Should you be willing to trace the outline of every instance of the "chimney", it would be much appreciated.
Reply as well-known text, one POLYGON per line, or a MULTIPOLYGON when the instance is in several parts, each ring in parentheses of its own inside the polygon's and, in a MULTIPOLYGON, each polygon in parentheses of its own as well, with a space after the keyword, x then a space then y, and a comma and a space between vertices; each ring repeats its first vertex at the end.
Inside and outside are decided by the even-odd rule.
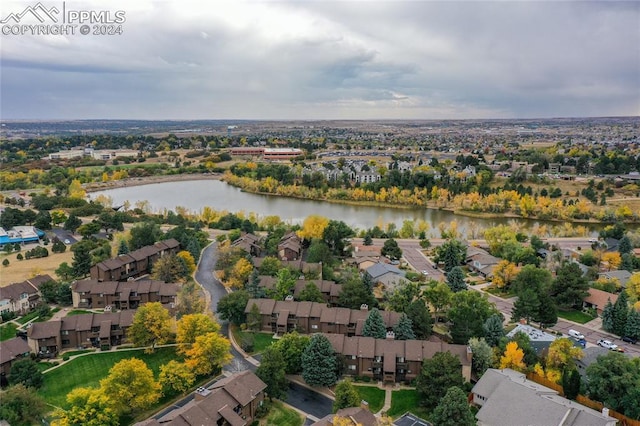
POLYGON ((366 304, 361 304, 360 309, 362 311, 368 311, 368 305, 366 304))
POLYGON ((292 295, 288 295, 285 297, 285 301, 294 301, 294 296, 292 295))
POLYGON ((363 400, 361 400, 360 407, 361 408, 365 410, 369 411, 369 403, 367 401, 363 400))
POLYGON ((473 355, 472 350, 470 346, 467 346, 466 350, 467 360, 467 361, 471 363, 472 361, 472 357, 473 355))
POLYGON ((395 340, 395 335, 394 331, 387 331, 386 335, 386 339, 389 340, 395 340))
POLYGON ((212 392, 210 390, 203 387, 198 387, 194 393, 195 399, 197 401, 199 401, 205 398, 212 392))
POLYGON ((608 417, 609 415, 609 408, 603 407, 602 409, 602 413, 603 415, 608 417))

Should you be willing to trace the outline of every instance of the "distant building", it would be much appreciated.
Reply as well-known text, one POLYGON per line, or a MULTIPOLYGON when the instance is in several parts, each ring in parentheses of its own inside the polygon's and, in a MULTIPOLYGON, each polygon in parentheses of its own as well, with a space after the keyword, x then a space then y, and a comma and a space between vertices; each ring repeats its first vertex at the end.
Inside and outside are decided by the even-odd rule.
POLYGON ((619 295, 606 292, 605 291, 593 288, 588 288, 588 296, 584 300, 582 305, 586 308, 594 308, 599 316, 602 314, 603 310, 606 305, 609 299, 613 305, 617 300, 619 295))
POLYGON ((0 375, 5 376, 9 375, 11 367, 14 362, 29 356, 31 350, 26 340, 20 337, 16 337, 11 339, 0 342, 0 375))
POLYGON ((48 275, 44 274, 31 278, 19 283, 14 283, 4 287, 0 287, 0 313, 13 312, 19 315, 27 313, 36 307, 41 303, 41 295, 39 289, 42 284, 54 280, 48 275))
POLYGON ((514 329, 510 331, 507 335, 508 338, 513 338, 516 333, 521 332, 525 334, 529 337, 531 346, 533 347, 537 354, 541 354, 544 350, 548 349, 552 342, 556 340, 557 336, 543 331, 529 325, 522 324, 518 324, 514 329))
POLYGON ((89 279, 74 282, 71 287, 73 304, 74 308, 97 309, 113 309, 122 310, 135 309, 147 303, 160 302, 170 310, 175 307, 178 288, 178 284, 152 280, 126 281, 101 281, 89 279))

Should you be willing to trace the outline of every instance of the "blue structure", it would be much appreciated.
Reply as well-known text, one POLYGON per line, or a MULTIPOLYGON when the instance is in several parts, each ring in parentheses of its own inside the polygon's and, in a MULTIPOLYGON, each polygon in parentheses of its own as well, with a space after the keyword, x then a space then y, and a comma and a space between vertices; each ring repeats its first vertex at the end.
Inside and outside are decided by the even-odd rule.
POLYGON ((17 243, 21 244, 33 242, 39 242, 40 238, 45 237, 45 232, 34 227, 26 226, 18 226, 6 231, 0 227, 0 246, 7 244, 13 244, 17 243))

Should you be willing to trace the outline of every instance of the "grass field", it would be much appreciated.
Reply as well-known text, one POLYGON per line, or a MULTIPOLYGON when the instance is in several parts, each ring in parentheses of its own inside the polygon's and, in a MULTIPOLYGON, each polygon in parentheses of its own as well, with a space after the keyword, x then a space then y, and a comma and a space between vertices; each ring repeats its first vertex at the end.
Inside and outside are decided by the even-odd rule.
POLYGON ((237 343, 241 346, 242 338, 248 335, 253 336, 254 342, 254 346, 253 351, 249 354, 254 354, 262 352, 266 348, 272 344, 275 340, 273 338, 271 333, 254 332, 246 332, 241 330, 237 327, 233 326, 232 329, 233 335, 237 343))
POLYGON ((16 337, 15 333, 17 329, 17 326, 13 323, 8 323, 1 326, 0 327, 0 341, 4 341, 16 337))
POLYGON ((84 314, 91 313, 93 313, 90 311, 78 309, 77 310, 73 310, 66 314, 67 317, 72 316, 84 314))
POLYGON ((297 411, 285 407, 281 402, 273 401, 270 405, 269 414, 258 422, 262 426, 301 426, 305 420, 297 411))
POLYGON ((582 324, 584 324, 594 319, 595 318, 580 311, 573 310, 567 311, 558 310, 558 317, 575 322, 582 324))
POLYGON ((110 368, 116 363, 124 359, 135 357, 144 361, 157 377, 161 365, 176 358, 174 346, 167 348, 159 348, 152 354, 145 354, 143 349, 132 351, 105 352, 79 357, 44 375, 44 385, 38 392, 46 402, 55 406, 66 407, 66 394, 76 387, 97 387, 100 380, 107 376, 110 368))
MULTIPOLYGON (((8 267, 2 267, 1 273, 0 286, 6 286, 12 283, 21 282, 31 277, 41 274, 47 274, 56 279, 55 271, 63 261, 71 265, 74 253, 68 250, 63 253, 51 253, 51 245, 46 246, 50 253, 48 257, 18 261, 16 252, 8 255, 4 254, 0 254, 0 263, 5 259, 9 259, 10 263, 8 267)), ((28 245, 22 252, 35 247, 35 245, 28 245)))
POLYGON ((367 401, 369 405, 369 410, 373 413, 379 412, 378 411, 383 408, 385 396, 385 391, 376 387, 370 386, 361 386, 357 385, 355 386, 360 396, 361 400, 367 401))
POLYGON ((396 418, 408 412, 410 412, 426 420, 429 420, 427 411, 419 405, 419 397, 417 391, 410 389, 405 390, 392 391, 392 397, 391 408, 386 412, 389 416, 396 418))

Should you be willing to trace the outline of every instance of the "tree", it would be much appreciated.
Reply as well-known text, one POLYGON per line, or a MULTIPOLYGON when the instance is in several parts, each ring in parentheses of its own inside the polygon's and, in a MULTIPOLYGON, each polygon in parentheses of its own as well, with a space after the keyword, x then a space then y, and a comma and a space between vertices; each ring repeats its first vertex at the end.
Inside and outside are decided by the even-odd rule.
POLYGON ((426 340, 432 333, 433 322, 430 313, 425 304, 420 298, 410 303, 405 310, 407 317, 411 320, 413 332, 417 339, 426 340))
POLYGON ((493 351, 490 345, 486 342, 484 338, 471 338, 469 341, 469 345, 472 351, 472 367, 474 372, 480 376, 489 368, 492 366, 493 360, 493 351))
POLYGON ((74 269, 70 266, 69 266, 67 262, 62 262, 56 270, 54 271, 57 277, 64 281, 69 281, 73 278, 74 274, 74 269))
POLYGON ((517 343, 519 348, 523 351, 524 355, 523 359, 526 365, 535 365, 539 360, 535 350, 531 344, 529 336, 525 333, 520 331, 515 333, 511 339, 503 338, 500 343, 498 347, 500 352, 506 352, 506 345, 511 341, 517 343))
POLYGON ((33 226, 37 228, 43 230, 48 230, 52 228, 51 223, 51 217, 49 212, 47 211, 41 211, 37 213, 33 226))
POLYGON ((177 393, 182 394, 189 390, 195 381, 195 377, 192 371, 183 363, 171 359, 169 362, 160 366, 160 371, 158 380, 163 390, 163 394, 166 395, 177 393))
POLYGON ((74 252, 72 264, 73 276, 77 278, 84 277, 89 274, 92 263, 92 259, 89 251, 84 247, 78 247, 74 252))
POLYGON ((64 223, 64 229, 70 231, 74 234, 78 227, 82 225, 82 221, 75 214, 71 213, 64 223))
POLYGON ((368 337, 372 337, 378 339, 382 339, 386 338, 386 334, 387 330, 383 319, 380 313, 377 308, 373 308, 370 312, 364 324, 363 329, 363 336, 368 337))
POLYGON ((637 273, 633 273, 627 282, 625 292, 626 292, 630 302, 634 303, 640 300, 640 272, 635 272, 637 273))
POLYGON ((327 244, 323 240, 317 239, 313 239, 307 251, 307 261, 311 263, 323 263, 327 264, 332 262, 333 256, 331 250, 327 244))
POLYGON ((37 366, 36 362, 29 358, 24 358, 14 362, 11 366, 9 378, 9 382, 12 384, 21 384, 27 387, 32 387, 36 389, 40 388, 43 383, 43 376, 37 366))
POLYGON ((561 371, 567 369, 571 370, 575 369, 575 360, 583 358, 583 352, 581 348, 574 345, 570 339, 566 338, 560 338, 553 341, 550 345, 546 359, 546 367, 555 369, 561 371))
POLYGON ((466 290, 467 286, 465 280, 465 276, 463 271, 461 267, 457 266, 451 269, 447 274, 447 283, 451 289, 454 293, 460 291, 466 290))
POLYGON ((177 253, 177 257, 182 260, 186 268, 186 275, 190 275, 196 270, 196 266, 195 261, 193 257, 190 252, 184 250, 177 253))
POLYGON ((582 272, 577 263, 569 262, 559 268, 556 272, 556 277, 551 286, 551 294, 559 308, 569 309, 577 306, 581 306, 583 301, 588 295, 589 284, 586 278, 582 277, 582 272))
POLYGON ((603 329, 608 332, 613 332, 614 328, 614 306, 609 298, 606 303, 601 316, 603 329))
POLYGON ((221 319, 229 321, 238 326, 246 321, 245 309, 250 298, 249 294, 244 290, 239 290, 227 294, 218 300, 217 309, 217 313, 219 313, 221 319))
POLYGON ((640 339, 640 312, 633 308, 629 310, 629 312, 625 329, 625 335, 632 337, 636 339, 640 339))
POLYGON ((621 238, 618 244, 618 252, 621 254, 626 254, 630 253, 633 249, 633 246, 629 237, 625 235, 625 236, 621 238))
POLYGON ((448 272, 456 266, 462 265, 466 257, 466 246, 460 241, 455 239, 451 239, 435 249, 436 253, 434 259, 437 264, 444 263, 444 268, 445 272, 448 272))
POLYGON ((2 392, 0 396, 0 419, 6 420, 10 424, 16 426, 30 426, 34 424, 40 424, 47 410, 47 407, 43 399, 37 394, 35 389, 27 387, 21 384, 17 384, 2 392))
POLYGON ((619 252, 607 252, 602 255, 602 263, 606 263, 608 266, 608 270, 614 270, 619 268, 622 262, 622 260, 621 256, 619 252))
POLYGON ((40 285, 39 289, 45 303, 56 303, 58 300, 59 285, 56 281, 50 280, 40 285))
POLYGON ((145 222, 131 228, 130 235, 129 246, 130 250, 135 250, 147 246, 152 245, 159 240, 162 235, 159 225, 153 222, 145 222))
POLYGON ((286 268, 284 268, 277 273, 277 277, 275 285, 275 290, 273 290, 273 298, 277 300, 283 300, 284 298, 292 293, 295 286, 296 278, 290 270, 286 268))
POLYGON ((179 345, 179 352, 184 353, 189 346, 195 342, 197 336, 203 335, 207 333, 220 331, 220 325, 209 315, 200 313, 184 315, 177 323, 176 330, 176 341, 179 345))
POLYGON ((493 275, 492 282, 496 287, 501 288, 509 288, 511 285, 519 270, 517 266, 513 263, 507 260, 503 259, 496 265, 493 271, 493 275))
POLYGON ((86 192, 83 188, 82 185, 78 179, 73 179, 69 185, 68 188, 68 192, 69 198, 73 198, 82 199, 86 198, 86 192))
POLYGON ((269 396, 270 400, 283 398, 286 395, 288 386, 285 376, 285 363, 282 354, 275 347, 267 347, 263 353, 260 364, 256 371, 256 375, 267 385, 266 390, 266 394, 269 396))
POLYGON ((263 260, 259 268, 260 275, 276 276, 278 272, 282 269, 282 264, 278 258, 270 256, 266 256, 263 260))
POLYGON ((334 255, 339 256, 345 256, 346 239, 355 235, 355 232, 347 224, 342 221, 330 220, 326 228, 324 229, 322 238, 331 250, 334 255))
POLYGON ((403 313, 400 317, 398 324, 394 328, 395 340, 412 340, 416 338, 412 328, 413 326, 411 319, 407 315, 403 313))
POLYGON ((332 345, 324 335, 320 334, 314 334, 311 338, 309 343, 302 354, 302 376, 306 383, 312 386, 331 386, 336 383, 337 377, 335 369, 336 365, 336 359, 332 345))
POLYGON ((260 310, 256 303, 253 303, 247 316, 247 328, 252 331, 257 331, 261 328, 262 318, 260 310))
MULTIPOLYGON (((394 290, 388 292, 385 296, 387 300, 387 309, 397 312, 403 312, 415 298, 419 297, 420 291, 420 287, 418 283, 404 281, 395 286, 394 290)), ((364 275, 368 277, 368 274, 364 275)))
POLYGON ((253 266, 250 261, 243 257, 241 257, 236 261, 234 265, 231 269, 229 274, 226 274, 226 281, 225 286, 233 288, 243 288, 247 282, 250 276, 253 271, 253 266))
POLYGON ((534 289, 526 289, 518 294, 518 297, 514 304, 512 312, 512 319, 516 321, 522 318, 526 319, 527 325, 538 314, 540 307, 540 303, 538 295, 534 289))
POLYGON ((431 419, 433 423, 439 426, 476 426, 476 420, 470 409, 467 397, 463 390, 454 386, 448 389, 446 393, 433 412, 431 419))
POLYGON ((335 413, 339 410, 344 408, 355 407, 359 406, 361 399, 359 394, 355 387, 348 378, 338 383, 335 389, 335 398, 333 406, 333 412, 335 413))
POLYGON ((149 351, 154 352, 156 344, 163 344, 167 342, 171 335, 171 318, 167 309, 164 308, 160 302, 147 303, 138 308, 134 316, 132 324, 129 329, 128 334, 136 346, 151 346, 149 351))
POLYGON ((499 313, 493 304, 489 302, 487 296, 475 291, 465 291, 452 294, 451 305, 448 314, 448 318, 453 324, 450 329, 450 333, 455 344, 466 344, 471 337, 484 337, 484 322, 492 315, 499 313))
POLYGON ((176 316, 179 318, 184 315, 203 312, 205 308, 205 301, 203 296, 201 287, 193 281, 190 281, 179 287, 177 294, 177 303, 176 316))
POLYGON ((86 223, 81 225, 77 228, 77 232, 85 238, 88 238, 95 234, 99 233, 100 231, 100 226, 97 222, 93 221, 93 222, 86 223))
POLYGON ((563 392, 565 397, 571 400, 575 400, 578 395, 580 391, 581 383, 581 378, 580 374, 576 368, 570 369, 566 368, 563 372, 562 379, 563 392))
POLYGON ((524 354, 523 350, 518 348, 518 344, 512 341, 507 344, 505 351, 503 355, 500 359, 500 369, 509 368, 518 371, 522 372, 526 367, 525 363, 523 362, 524 354))
POLYGON ((298 299, 301 301, 308 301, 322 303, 324 302, 324 299, 322 293, 314 283, 308 283, 305 287, 300 293, 298 299))
POLYGON ((396 241, 392 238, 385 241, 381 250, 381 254, 387 257, 392 260, 399 260, 402 256, 402 251, 399 247, 396 241))
POLYGON ((96 389, 79 387, 74 389, 67 394, 66 399, 70 407, 67 411, 59 409, 54 412, 56 419, 52 424, 54 426, 74 426, 78 425, 97 426, 119 426, 119 415, 113 407, 113 401, 100 388, 96 389))
POLYGON ((318 215, 309 215, 303 222, 301 230, 297 231, 297 235, 302 239, 311 240, 315 238, 322 239, 325 228, 329 225, 329 219, 318 215))
POLYGON ((448 352, 438 352, 430 359, 424 359, 422 367, 416 381, 416 390, 421 399, 421 403, 427 407, 435 407, 444 396, 450 387, 455 386, 462 388, 464 382, 460 361, 457 357, 448 352))
POLYGON ((370 308, 377 306, 377 302, 371 291, 356 274, 353 275, 342 284, 342 290, 338 298, 338 304, 342 307, 353 309, 360 309, 362 304, 367 304, 370 308))
POLYGON ((503 316, 500 314, 489 316, 489 318, 485 322, 483 326, 485 334, 485 339, 487 343, 491 346, 495 346, 499 343, 500 339, 506 335, 503 324, 503 316))
POLYGON ((245 288, 251 298, 263 298, 265 295, 264 289, 260 285, 260 279, 258 270, 254 269, 248 282, 245 288))
POLYGON ((626 294, 623 290, 620 294, 614 305, 613 310, 613 328, 612 332, 620 336, 624 334, 626 326, 629 309, 628 304, 628 299, 626 294))
POLYGON ((371 246, 373 243, 373 241, 371 235, 367 233, 368 234, 365 234, 363 241, 363 245, 367 246, 371 246))
POLYGON ((310 340, 309 336, 301 335, 295 331, 284 334, 280 339, 273 343, 272 347, 278 350, 282 355, 285 365, 285 372, 288 374, 299 374, 302 370, 302 355, 304 351, 309 344, 310 340))
POLYGON ((161 386, 156 382, 152 371, 142 360, 135 358, 130 358, 117 362, 109 371, 108 376, 100 381, 100 386, 105 395, 108 395, 114 409, 120 414, 124 414, 147 408, 159 400, 161 393, 161 386))
POLYGON ((186 276, 188 276, 186 266, 183 260, 174 254, 166 255, 156 260, 153 264, 151 270, 151 275, 153 279, 171 283, 183 281, 186 276))
POLYGON ((640 409, 637 404, 638 392, 640 388, 640 369, 637 361, 632 360, 617 352, 610 352, 598 357, 596 362, 587 367, 585 385, 587 396, 592 399, 603 403, 607 407, 631 417, 638 418, 640 414, 640 409))
POLYGON ((189 349, 185 351, 185 364, 197 375, 205 375, 210 374, 220 368, 233 358, 230 352, 230 341, 216 332, 212 332, 196 337, 195 341, 189 349))
POLYGON ((450 288, 446 283, 432 280, 423 294, 424 296, 429 302, 434 309, 436 318, 438 318, 439 314, 447 308, 449 307, 453 293, 450 288))
POLYGON ((125 239, 122 239, 119 244, 118 251, 118 255, 127 254, 129 253, 129 248, 125 239))

